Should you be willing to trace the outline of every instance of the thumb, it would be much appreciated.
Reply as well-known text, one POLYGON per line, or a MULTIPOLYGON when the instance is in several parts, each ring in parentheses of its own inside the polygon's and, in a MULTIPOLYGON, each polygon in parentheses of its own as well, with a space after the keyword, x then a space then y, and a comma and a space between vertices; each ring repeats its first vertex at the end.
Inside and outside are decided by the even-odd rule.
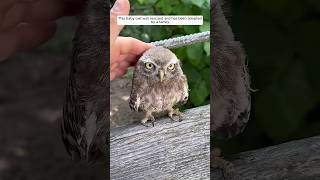
POLYGON ((114 4, 111 10, 110 11, 110 42, 114 43, 121 30, 123 29, 123 26, 121 25, 117 25, 117 16, 124 15, 129 15, 130 7, 129 1, 127 0, 117 0, 114 4))

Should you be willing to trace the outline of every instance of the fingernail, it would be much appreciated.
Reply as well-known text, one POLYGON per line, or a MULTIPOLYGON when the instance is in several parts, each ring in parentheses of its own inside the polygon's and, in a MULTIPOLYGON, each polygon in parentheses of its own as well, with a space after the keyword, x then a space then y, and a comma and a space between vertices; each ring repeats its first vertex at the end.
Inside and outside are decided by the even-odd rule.
POLYGON ((117 0, 113 6, 111 10, 112 13, 116 13, 121 12, 121 7, 122 9, 121 5, 121 1, 120 3, 121 0, 117 0))

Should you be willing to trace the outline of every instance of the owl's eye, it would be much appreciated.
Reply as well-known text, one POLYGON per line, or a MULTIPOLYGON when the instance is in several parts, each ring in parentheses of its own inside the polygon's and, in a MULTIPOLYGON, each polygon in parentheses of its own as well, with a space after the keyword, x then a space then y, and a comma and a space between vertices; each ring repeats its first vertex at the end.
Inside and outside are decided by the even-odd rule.
POLYGON ((175 64, 170 64, 168 67, 169 70, 174 70, 175 66, 175 64))
POLYGON ((153 69, 154 65, 151 63, 147 63, 149 62, 145 63, 145 64, 146 69, 150 69, 149 70, 153 69))

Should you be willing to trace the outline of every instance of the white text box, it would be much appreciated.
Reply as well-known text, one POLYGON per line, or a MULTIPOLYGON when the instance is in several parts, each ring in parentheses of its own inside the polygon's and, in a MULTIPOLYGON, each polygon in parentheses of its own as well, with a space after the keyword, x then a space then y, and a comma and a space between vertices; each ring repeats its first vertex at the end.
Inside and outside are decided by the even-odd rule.
POLYGON ((134 15, 132 16, 117 16, 117 24, 120 25, 203 25, 203 16, 138 16, 134 15))

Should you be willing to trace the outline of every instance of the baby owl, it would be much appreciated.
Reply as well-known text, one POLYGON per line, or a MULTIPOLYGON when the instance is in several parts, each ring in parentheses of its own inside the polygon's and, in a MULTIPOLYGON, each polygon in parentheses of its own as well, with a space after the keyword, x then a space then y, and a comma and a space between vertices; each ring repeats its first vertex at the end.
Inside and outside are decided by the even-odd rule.
POLYGON ((188 85, 186 76, 183 73, 180 60, 168 49, 161 47, 155 47, 148 50, 141 56, 136 65, 133 79, 129 105, 132 110, 137 111, 141 111, 145 113, 145 117, 140 121, 145 126, 149 119, 154 127, 155 120, 153 113, 167 112, 170 118, 175 121, 181 121, 181 114, 178 109, 174 109, 174 105, 181 105, 186 103, 188 99, 188 85))

